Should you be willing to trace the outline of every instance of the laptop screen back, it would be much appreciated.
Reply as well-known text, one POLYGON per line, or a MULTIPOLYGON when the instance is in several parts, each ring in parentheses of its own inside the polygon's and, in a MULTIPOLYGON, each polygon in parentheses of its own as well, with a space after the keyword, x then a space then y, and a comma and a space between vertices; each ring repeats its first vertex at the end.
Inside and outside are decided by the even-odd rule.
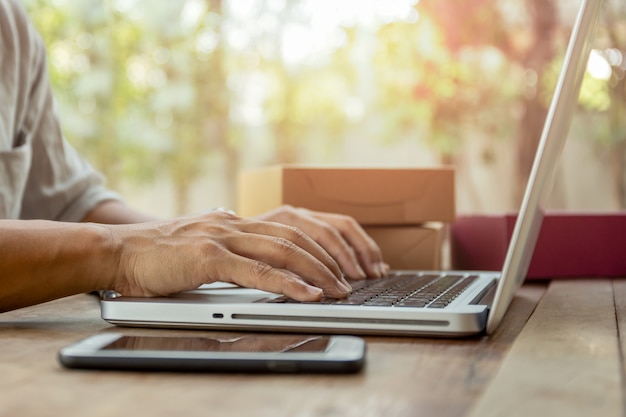
POLYGON ((602 0, 582 0, 571 35, 561 71, 546 119, 525 193, 504 264, 502 278, 495 296, 487 327, 487 333, 493 332, 498 325, 507 309, 515 292, 525 279, 541 225, 548 196, 551 190, 559 157, 566 139, 590 52, 594 29, 601 7, 602 0))

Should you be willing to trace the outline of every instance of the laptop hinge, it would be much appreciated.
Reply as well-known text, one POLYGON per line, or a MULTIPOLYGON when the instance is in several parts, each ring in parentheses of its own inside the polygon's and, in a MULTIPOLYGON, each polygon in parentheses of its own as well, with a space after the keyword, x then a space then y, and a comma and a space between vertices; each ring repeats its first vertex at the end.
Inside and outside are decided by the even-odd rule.
POLYGON ((495 278, 491 283, 482 290, 470 303, 472 305, 487 305, 489 308, 492 305, 495 295, 497 287, 495 278))

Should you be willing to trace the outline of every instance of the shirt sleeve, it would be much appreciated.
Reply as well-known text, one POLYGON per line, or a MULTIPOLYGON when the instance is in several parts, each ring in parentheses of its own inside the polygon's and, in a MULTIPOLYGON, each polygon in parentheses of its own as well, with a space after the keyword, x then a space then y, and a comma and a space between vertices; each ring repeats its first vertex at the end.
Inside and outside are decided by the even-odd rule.
POLYGON ((0 0, 0 6, 5 9, 8 25, 3 25, 1 46, 3 58, 13 65, 2 65, 1 86, 6 94, 0 106, 5 107, 2 113, 12 117, 4 117, 3 130, 0 142, 4 142, 5 152, 9 157, 0 160, 4 164, 19 161, 19 165, 5 166, 3 170, 12 174, 0 180, 10 183, 0 185, 6 190, 11 190, 10 196, 4 195, 4 205, 14 208, 6 211, 24 219, 44 219, 75 222, 83 219, 89 211, 102 202, 113 199, 121 199, 119 195, 106 188, 103 176, 81 157, 63 136, 55 109, 53 96, 46 67, 46 53, 43 42, 31 24, 19 2, 0 0), (13 197, 12 206, 5 201, 13 197))
POLYGON ((119 195, 109 190, 105 186, 103 177, 87 163, 60 134, 41 137, 34 136, 32 144, 33 164, 30 170, 24 195, 21 218, 26 219, 47 219, 74 222, 81 221, 89 211, 104 201, 121 199, 119 195))

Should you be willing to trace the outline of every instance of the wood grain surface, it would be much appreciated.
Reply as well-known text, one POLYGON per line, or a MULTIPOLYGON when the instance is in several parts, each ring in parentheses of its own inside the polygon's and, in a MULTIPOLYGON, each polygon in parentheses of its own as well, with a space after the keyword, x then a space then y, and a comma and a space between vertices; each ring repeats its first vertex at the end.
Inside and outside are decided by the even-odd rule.
POLYGON ((496 374, 502 362, 544 293, 546 286, 541 284, 525 285, 518 294, 497 333, 490 337, 483 336, 455 340, 424 338, 368 337, 367 365, 362 373, 353 375, 285 375, 203 374, 68 370, 59 365, 56 356, 59 348, 95 333, 121 330, 128 334, 203 335, 230 335, 235 333, 192 330, 122 329, 109 325, 100 318, 98 302, 92 295, 80 295, 0 315, 0 416, 115 416, 119 415, 146 416, 312 416, 326 417, 411 416, 464 416, 474 406, 496 374))
MULTIPOLYGON (((613 282, 608 280, 583 281, 553 281, 536 310, 517 339, 498 372, 471 415, 476 417, 501 416, 623 416, 622 400, 623 396, 623 367, 614 300, 613 282)), ((624 285, 619 281, 621 310, 624 305, 624 285)))

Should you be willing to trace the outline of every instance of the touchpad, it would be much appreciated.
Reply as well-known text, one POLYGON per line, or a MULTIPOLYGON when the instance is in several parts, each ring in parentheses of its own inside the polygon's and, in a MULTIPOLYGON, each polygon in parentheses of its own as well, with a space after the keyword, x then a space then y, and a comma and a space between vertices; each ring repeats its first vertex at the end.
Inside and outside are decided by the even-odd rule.
POLYGON ((279 297, 280 295, 259 290, 240 287, 234 284, 218 282, 204 285, 195 290, 183 292, 167 297, 178 301, 183 300, 195 302, 212 303, 247 303, 279 297))

